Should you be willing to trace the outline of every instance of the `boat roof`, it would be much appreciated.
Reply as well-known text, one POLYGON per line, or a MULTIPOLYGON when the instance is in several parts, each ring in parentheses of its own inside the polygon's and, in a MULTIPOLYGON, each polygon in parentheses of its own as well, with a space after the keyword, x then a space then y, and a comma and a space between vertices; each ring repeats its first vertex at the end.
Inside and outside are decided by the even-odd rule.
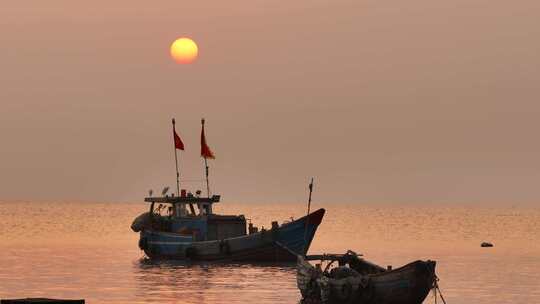
POLYGON ((330 261, 334 260, 338 260, 349 257, 360 257, 364 255, 360 254, 351 254, 347 253, 343 254, 328 254, 324 253, 326 254, 305 255, 304 260, 311 261, 318 261, 316 260, 324 261, 328 260, 330 261))
POLYGON ((147 197, 143 200, 146 202, 150 202, 169 203, 173 204, 180 203, 189 203, 193 204, 202 203, 208 203, 212 204, 220 201, 220 195, 214 195, 211 197, 206 197, 184 196, 175 196, 153 197, 147 197))

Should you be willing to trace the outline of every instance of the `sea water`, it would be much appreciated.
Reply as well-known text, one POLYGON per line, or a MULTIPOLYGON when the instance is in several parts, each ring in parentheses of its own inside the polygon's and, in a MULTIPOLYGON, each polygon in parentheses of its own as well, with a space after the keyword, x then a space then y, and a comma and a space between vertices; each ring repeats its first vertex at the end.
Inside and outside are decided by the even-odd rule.
MULTIPOLYGON (((0 298, 42 297, 61 298, 84 298, 89 303, 243 303, 255 301, 259 304, 270 303, 298 303, 300 295, 296 285, 294 264, 269 265, 206 263, 192 265, 180 262, 154 262, 147 260, 138 248, 138 235, 129 228, 134 217, 149 209, 146 203, 81 203, 1 202, 0 207, 0 298)), ((365 258, 385 267, 390 264, 395 268, 417 259, 437 260, 437 272, 444 297, 449 304, 540 303, 540 208, 528 207, 482 207, 429 205, 411 206, 317 203, 311 209, 325 207, 327 212, 312 244, 310 253, 342 253, 348 249, 364 254, 365 258), (489 241, 495 245, 491 248, 480 248, 482 241, 489 241)), ((305 204, 282 203, 278 204, 238 204, 225 202, 216 205, 216 211, 223 214, 243 214, 257 226, 271 227, 271 221, 278 219, 279 223, 306 215, 305 204)), ((431 293, 424 303, 435 303, 431 293)))

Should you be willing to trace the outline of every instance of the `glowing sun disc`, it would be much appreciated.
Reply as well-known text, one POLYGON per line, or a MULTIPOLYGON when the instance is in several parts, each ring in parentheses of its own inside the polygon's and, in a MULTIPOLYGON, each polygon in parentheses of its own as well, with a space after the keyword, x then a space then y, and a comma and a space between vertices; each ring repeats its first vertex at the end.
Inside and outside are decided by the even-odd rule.
POLYGON ((173 42, 170 48, 170 53, 172 57, 177 63, 184 64, 192 63, 196 59, 198 55, 198 48, 196 43, 192 39, 183 37, 178 39, 173 42))

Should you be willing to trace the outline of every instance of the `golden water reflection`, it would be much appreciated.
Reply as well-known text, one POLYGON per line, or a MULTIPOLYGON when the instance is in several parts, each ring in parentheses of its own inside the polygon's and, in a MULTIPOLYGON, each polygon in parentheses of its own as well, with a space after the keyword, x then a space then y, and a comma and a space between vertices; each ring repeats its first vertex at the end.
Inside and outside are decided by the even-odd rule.
MULTIPOLYGON (((237 303, 256 300, 258 304, 275 303, 298 303, 299 295, 295 281, 295 269, 290 265, 189 264, 173 262, 153 262, 143 259, 144 255, 137 247, 138 236, 129 229, 132 219, 148 207, 143 203, 4 203, 0 207, 0 298, 37 297, 84 298, 90 303, 237 303)), ((365 255, 368 259, 383 265, 399 266, 416 259, 437 259, 437 271, 441 280, 440 285, 447 301, 453 304, 540 303, 540 208, 485 208, 438 206, 367 206, 359 204, 315 204, 313 208, 323 207, 328 210, 310 251, 338 253, 350 248, 365 255), (495 243, 494 248, 483 248, 479 246, 483 240, 495 243)), ((269 227, 272 220, 282 221, 303 216, 306 207, 301 204, 241 204, 223 203, 217 207, 221 213, 244 214, 257 225, 269 227)))

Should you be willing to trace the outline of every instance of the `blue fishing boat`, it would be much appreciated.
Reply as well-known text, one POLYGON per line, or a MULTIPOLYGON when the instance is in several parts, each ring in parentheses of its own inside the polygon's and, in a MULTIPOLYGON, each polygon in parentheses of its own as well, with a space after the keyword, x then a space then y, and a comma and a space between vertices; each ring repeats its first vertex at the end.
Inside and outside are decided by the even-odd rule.
POLYGON ((133 230, 140 233, 139 246, 149 258, 166 259, 215 260, 246 261, 296 261, 296 254, 306 255, 317 229, 323 218, 325 210, 320 209, 302 218, 279 225, 277 221, 272 222, 270 229, 258 229, 251 224, 247 225, 245 215, 220 215, 212 213, 212 205, 218 202, 220 198, 217 194, 209 198, 188 195, 184 196, 146 197, 145 201, 150 203, 150 210, 136 218, 132 226, 133 230))
MULTIPOLYGON (((222 215, 213 213, 213 205, 220 201, 220 195, 211 195, 208 180, 208 158, 213 159, 214 155, 207 145, 204 133, 204 120, 202 120, 203 127, 201 134, 201 155, 204 159, 206 177, 207 195, 203 196, 199 189, 194 194, 185 190, 180 190, 178 168, 177 164, 177 194, 167 194, 168 188, 164 189, 161 196, 150 196, 144 199, 150 204, 149 211, 138 216, 130 227, 140 234, 139 247, 151 259, 182 259, 212 261, 221 260, 243 262, 248 261, 269 262, 296 261, 298 255, 305 255, 308 251, 317 229, 323 218, 325 210, 321 209, 311 213, 309 212, 313 182, 310 183, 310 191, 307 216, 279 224, 277 221, 273 221, 268 229, 259 229, 251 223, 247 224, 245 215, 222 215)), ((184 146, 174 128, 173 119, 173 132, 175 148, 175 160, 177 160, 176 150, 183 150, 184 146)))

